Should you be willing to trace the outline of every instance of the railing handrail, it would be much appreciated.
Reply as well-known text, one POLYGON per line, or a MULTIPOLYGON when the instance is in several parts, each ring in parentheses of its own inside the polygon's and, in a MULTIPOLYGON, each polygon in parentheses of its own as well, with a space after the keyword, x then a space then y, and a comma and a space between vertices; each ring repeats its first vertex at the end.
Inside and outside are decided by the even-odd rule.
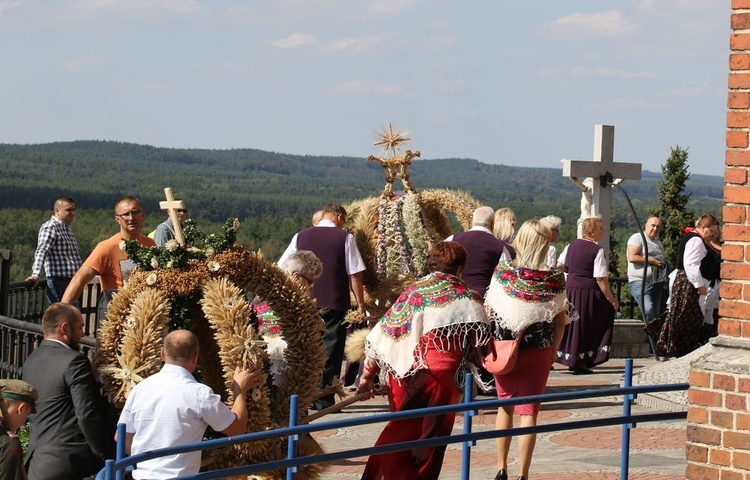
MULTIPOLYGON (((144 461, 164 456, 280 437, 296 436, 307 433, 390 421, 468 411, 475 415, 478 410, 530 403, 550 403, 581 399, 621 395, 625 396, 649 393, 685 390, 690 386, 686 383, 606 388, 546 394, 498 400, 486 400, 395 412, 389 412, 367 416, 276 429, 158 449, 114 461, 114 470, 121 470, 144 461)), ((563 422, 502 430, 495 430, 412 441, 295 458, 206 472, 179 477, 179 480, 216 478, 298 466, 329 461, 397 451, 407 448, 431 446, 534 433, 543 433, 570 429, 638 423, 686 418, 686 412, 668 412, 634 415, 628 415, 563 422)))

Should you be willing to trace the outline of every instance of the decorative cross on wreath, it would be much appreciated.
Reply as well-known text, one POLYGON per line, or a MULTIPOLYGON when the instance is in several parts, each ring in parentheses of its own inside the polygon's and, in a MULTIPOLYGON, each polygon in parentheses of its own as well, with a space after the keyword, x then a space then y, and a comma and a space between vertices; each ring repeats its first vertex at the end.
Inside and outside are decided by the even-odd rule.
POLYGON ((166 201, 160 201, 160 208, 163 210, 167 210, 174 227, 175 239, 180 245, 185 245, 185 242, 181 224, 180 224, 176 210, 181 209, 185 209, 184 201, 180 200, 175 200, 172 189, 168 187, 164 189, 166 201))

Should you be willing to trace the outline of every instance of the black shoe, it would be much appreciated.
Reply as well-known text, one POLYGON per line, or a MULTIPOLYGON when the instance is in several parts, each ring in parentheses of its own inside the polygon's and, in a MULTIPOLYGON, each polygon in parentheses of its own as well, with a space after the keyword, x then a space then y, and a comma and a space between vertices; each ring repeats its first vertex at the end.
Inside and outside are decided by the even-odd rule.
POLYGON ((572 371, 574 375, 581 375, 594 374, 593 370, 590 369, 586 367, 574 367, 572 371))
POLYGON ((527 479, 523 476, 518 476, 518 479, 516 480, 525 480, 527 479))
POLYGON ((508 479, 507 470, 503 469, 499 469, 494 479, 495 480, 506 480, 508 479))

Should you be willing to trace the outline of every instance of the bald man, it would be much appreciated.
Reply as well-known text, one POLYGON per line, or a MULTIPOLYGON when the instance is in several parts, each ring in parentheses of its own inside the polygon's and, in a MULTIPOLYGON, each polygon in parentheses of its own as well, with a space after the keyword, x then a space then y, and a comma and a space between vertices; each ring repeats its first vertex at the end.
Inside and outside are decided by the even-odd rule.
MULTIPOLYGON (((198 365, 199 343, 197 337, 189 330, 174 330, 165 337, 161 355, 164 365, 160 372, 147 378, 134 387, 126 401, 118 423, 126 424, 126 453, 133 455, 155 449, 198 442, 202 439, 207 427, 231 437, 247 432, 247 406, 246 391, 257 386, 262 382, 262 370, 258 368, 247 370, 236 368, 233 379, 233 404, 230 410, 207 385, 196 382, 193 373, 198 365)), ((132 474, 134 479, 167 479, 199 472, 201 462, 201 451, 183 453, 141 462, 132 474)))

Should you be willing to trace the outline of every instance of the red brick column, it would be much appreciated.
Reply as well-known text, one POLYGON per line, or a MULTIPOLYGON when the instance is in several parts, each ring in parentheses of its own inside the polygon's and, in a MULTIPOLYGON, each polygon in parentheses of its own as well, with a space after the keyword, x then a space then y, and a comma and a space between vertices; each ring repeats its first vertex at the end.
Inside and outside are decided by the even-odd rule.
POLYGON ((719 480, 750 480, 750 357, 750 183, 748 179, 750 164, 750 0, 732 0, 732 6, 729 67, 727 120, 723 222, 722 274, 719 333, 707 353, 692 364, 689 377, 687 441, 686 452, 688 463, 685 477, 694 480, 704 479, 719 480))

